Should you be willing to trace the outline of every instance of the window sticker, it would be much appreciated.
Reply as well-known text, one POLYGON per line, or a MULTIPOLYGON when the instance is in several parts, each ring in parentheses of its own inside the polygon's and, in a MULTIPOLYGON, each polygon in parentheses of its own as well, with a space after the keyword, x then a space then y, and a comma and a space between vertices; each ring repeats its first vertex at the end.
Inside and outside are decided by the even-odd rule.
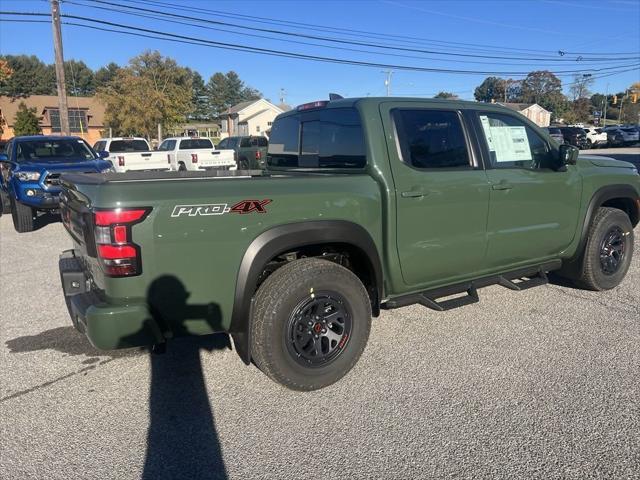
POLYGON ((489 120, 486 116, 480 116, 481 123, 489 146, 489 150, 495 153, 496 162, 532 161, 532 156, 525 126, 491 126, 489 120))

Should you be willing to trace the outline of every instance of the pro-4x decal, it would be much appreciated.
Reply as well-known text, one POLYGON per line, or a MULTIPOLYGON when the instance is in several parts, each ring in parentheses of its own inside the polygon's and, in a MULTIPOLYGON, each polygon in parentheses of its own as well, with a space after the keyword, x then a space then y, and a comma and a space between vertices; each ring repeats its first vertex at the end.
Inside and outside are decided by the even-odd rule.
POLYGON ((261 200, 243 200, 229 207, 227 203, 188 205, 175 205, 170 217, 190 216, 188 217, 199 216, 208 216, 221 215, 229 213, 246 214, 255 212, 260 213, 267 213, 266 205, 272 202, 271 198, 261 200))

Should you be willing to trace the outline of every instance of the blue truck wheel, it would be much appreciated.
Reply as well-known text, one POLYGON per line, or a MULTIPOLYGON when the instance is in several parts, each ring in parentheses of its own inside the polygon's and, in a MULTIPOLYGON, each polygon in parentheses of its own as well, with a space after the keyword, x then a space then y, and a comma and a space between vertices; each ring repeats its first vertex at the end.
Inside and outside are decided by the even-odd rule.
POLYGON ((15 230, 20 233, 30 232, 34 230, 34 216, 36 215, 36 211, 31 207, 18 202, 11 198, 11 211, 15 230))

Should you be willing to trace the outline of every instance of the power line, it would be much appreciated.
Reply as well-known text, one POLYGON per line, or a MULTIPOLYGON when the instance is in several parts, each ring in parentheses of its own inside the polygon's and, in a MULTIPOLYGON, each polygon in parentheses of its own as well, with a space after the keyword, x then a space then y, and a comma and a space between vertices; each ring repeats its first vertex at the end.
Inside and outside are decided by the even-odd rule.
MULTIPOLYGON (((305 28, 305 30, 312 30, 324 32, 339 33, 350 36, 380 39, 387 41, 391 38, 404 39, 405 43, 420 44, 429 43, 445 45, 450 45, 454 48, 481 50, 478 46, 501 51, 511 51, 530 52, 557 55, 558 51, 528 49, 473 43, 454 42, 387 33, 381 34, 363 30, 350 29, 277 19, 252 15, 246 15, 217 10, 181 5, 182 10, 201 13, 205 12, 217 16, 239 19, 243 19, 258 23, 271 24, 289 26, 293 28, 305 28)), ((176 5, 155 0, 125 0, 129 3, 173 8, 176 5)), ((596 53, 600 55, 633 55, 640 52, 612 52, 610 53, 596 53)), ((568 54, 591 55, 591 52, 563 52, 568 54)))
MULTIPOLYGON (((192 22, 188 22, 177 20, 173 18, 159 18, 150 14, 133 12, 117 8, 94 5, 89 5, 72 0, 65 0, 65 4, 80 6, 115 12, 138 17, 147 18, 204 29, 216 31, 220 31, 239 35, 285 42, 331 49, 376 55, 381 55, 402 58, 445 61, 451 63, 494 65, 503 65, 518 66, 522 65, 521 63, 509 62, 499 62, 495 61, 487 62, 472 60, 466 60, 446 59, 384 52, 380 52, 330 45, 325 45, 314 43, 288 39, 283 39, 264 35, 241 32, 204 25, 199 25, 192 22)), ((605 65, 613 66, 617 66, 621 60, 613 59, 605 65)), ((536 65, 539 68, 546 68, 551 67, 545 63, 536 65)), ((590 64, 591 62, 587 60, 581 64, 590 64)))
MULTIPOLYGON (((395 51, 395 50, 436 55, 461 57, 470 58, 481 58, 499 60, 507 60, 544 61, 565 63, 574 61, 567 58, 512 57, 489 55, 484 55, 446 52, 403 47, 394 47, 386 45, 320 36, 272 29, 268 29, 243 25, 215 20, 208 20, 196 17, 178 14, 173 12, 167 12, 134 6, 125 5, 118 3, 101 0, 87 0, 94 3, 127 8, 132 10, 141 11, 167 16, 174 18, 180 18, 200 22, 233 27, 245 30, 256 31, 294 37, 298 37, 334 43, 356 45, 395 51)), ((582 61, 601 62, 599 61, 611 62, 612 58, 583 58, 582 61)), ((614 60, 639 60, 640 56, 634 56, 632 57, 619 57, 614 60)))
MULTIPOLYGON (((89 25, 73 22, 63 22, 68 25, 141 37, 157 39, 187 44, 191 44, 221 49, 254 53, 271 56, 308 60, 329 63, 421 72, 459 74, 498 75, 525 76, 531 72, 505 72, 445 69, 378 63, 303 54, 221 42, 217 42, 205 39, 175 34, 99 20, 79 16, 64 14, 63 18, 75 19, 116 28, 132 30, 128 31, 118 30, 101 26, 89 25)), ((561 71, 553 72, 559 75, 566 74, 584 73, 586 71, 605 72, 614 71, 612 67, 607 68, 561 71)), ((4 15, 31 16, 48 16, 48 14, 40 13, 14 12, 0 11, 4 15)), ((614 68, 635 67, 629 70, 636 70, 640 63, 621 66, 614 68)))

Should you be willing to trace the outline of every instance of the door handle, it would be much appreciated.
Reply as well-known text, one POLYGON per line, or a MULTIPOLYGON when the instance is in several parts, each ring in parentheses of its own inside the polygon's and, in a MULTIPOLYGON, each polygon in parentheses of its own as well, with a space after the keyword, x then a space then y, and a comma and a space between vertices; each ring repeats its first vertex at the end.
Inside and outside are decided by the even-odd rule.
POLYGON ((513 188, 513 185, 503 180, 498 183, 492 185, 492 189, 495 190, 509 190, 513 188))
POLYGON ((401 197, 406 198, 420 198, 425 196, 429 194, 426 192, 420 189, 412 189, 412 190, 401 192, 401 197))

